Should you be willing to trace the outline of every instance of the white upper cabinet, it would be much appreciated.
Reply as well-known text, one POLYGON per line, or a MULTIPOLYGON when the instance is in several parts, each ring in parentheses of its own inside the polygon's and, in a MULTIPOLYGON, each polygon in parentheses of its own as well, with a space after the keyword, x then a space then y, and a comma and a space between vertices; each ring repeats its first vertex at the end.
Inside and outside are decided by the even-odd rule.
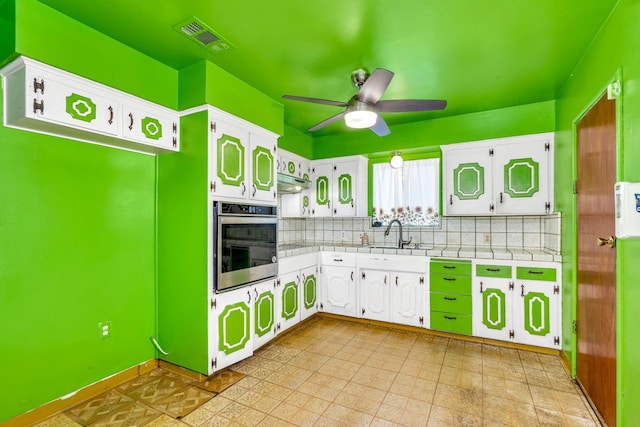
POLYGON ((213 199, 240 201, 246 200, 271 204, 277 203, 276 182, 276 155, 277 135, 216 109, 209 107, 209 128, 211 149, 210 174, 210 191, 213 199))
MULTIPOLYGON (((294 153, 279 149, 278 163, 278 173, 290 176, 300 180, 311 181, 311 161, 294 153)), ((311 212, 310 199, 310 189, 308 188, 298 192, 290 193, 285 192, 281 194, 281 208, 280 213, 282 217, 309 217, 311 212)))
POLYGON ((179 114, 175 111, 92 81, 24 57, 19 57, 0 71, 3 75, 5 124, 13 127, 103 145, 151 154, 179 151, 179 114))
POLYGON ((311 163, 311 170, 312 184, 310 197, 311 201, 311 217, 330 217, 367 216, 368 193, 367 188, 367 159, 362 156, 350 156, 338 158, 318 160, 311 163))
POLYGON ((537 134, 441 146, 443 153, 443 203, 445 215, 513 215, 544 214, 552 213, 554 208, 553 196, 554 190, 553 182, 554 138, 553 133, 537 134))
POLYGON ((280 150, 280 154, 278 158, 278 163, 279 167, 278 172, 287 175, 309 180, 310 178, 310 160, 284 150, 280 150))

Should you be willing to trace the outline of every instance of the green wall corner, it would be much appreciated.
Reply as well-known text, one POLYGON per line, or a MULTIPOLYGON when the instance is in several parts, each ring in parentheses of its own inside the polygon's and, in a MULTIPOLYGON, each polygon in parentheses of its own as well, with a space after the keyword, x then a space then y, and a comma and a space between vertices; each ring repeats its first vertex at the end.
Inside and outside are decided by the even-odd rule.
POLYGON ((280 104, 239 79, 209 61, 201 61, 179 71, 179 103, 181 111, 186 109, 204 104, 208 104, 262 127, 279 135, 284 134, 284 107, 280 104))

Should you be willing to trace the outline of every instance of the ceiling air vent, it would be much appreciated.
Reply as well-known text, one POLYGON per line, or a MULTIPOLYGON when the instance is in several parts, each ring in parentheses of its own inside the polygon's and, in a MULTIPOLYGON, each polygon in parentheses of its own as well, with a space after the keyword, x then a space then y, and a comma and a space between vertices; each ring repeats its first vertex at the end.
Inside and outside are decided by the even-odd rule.
POLYGON ((173 28, 200 46, 215 54, 224 52, 236 48, 232 44, 223 38, 200 20, 197 18, 193 17, 175 25, 173 28))

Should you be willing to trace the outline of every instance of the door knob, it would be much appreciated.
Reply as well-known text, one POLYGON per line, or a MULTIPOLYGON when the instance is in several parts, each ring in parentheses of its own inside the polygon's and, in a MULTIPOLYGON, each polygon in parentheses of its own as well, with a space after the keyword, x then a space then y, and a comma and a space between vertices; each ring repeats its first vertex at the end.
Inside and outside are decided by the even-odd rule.
POLYGON ((607 239, 599 237, 597 239, 597 245, 599 246, 603 246, 607 245, 611 248, 615 247, 616 238, 614 236, 610 236, 607 239))

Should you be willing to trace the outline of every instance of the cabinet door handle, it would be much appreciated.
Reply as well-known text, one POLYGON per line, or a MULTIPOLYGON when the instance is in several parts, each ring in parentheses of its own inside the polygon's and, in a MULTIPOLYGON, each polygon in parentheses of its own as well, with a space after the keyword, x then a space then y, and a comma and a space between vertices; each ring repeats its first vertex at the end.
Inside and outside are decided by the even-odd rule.
POLYGON ((499 202, 502 203, 503 203, 503 194, 501 191, 499 194, 499 202))
POLYGON ((255 184, 252 184, 252 190, 253 188, 252 197, 255 197, 257 190, 257 188, 255 184))
POLYGON ((258 292, 256 288, 254 288, 255 295, 256 301, 258 297, 258 292))
POLYGON ((129 124, 128 128, 131 132, 132 131, 134 124, 133 114, 131 113, 129 113, 130 124, 129 124))
POLYGON ((395 283, 397 287, 398 285, 398 276, 395 277, 395 283))
POLYGON ((351 281, 354 281, 354 273, 355 272, 351 271, 351 281))
POLYGON ((483 293, 483 283, 481 280, 480 285, 480 293, 483 293))
POLYGON ((385 274, 384 279, 384 283, 386 286, 387 282, 387 277, 385 274))
POLYGON ((246 185, 244 181, 242 183, 242 190, 241 195, 242 193, 243 197, 246 191, 246 185))
POLYGON ((113 122, 114 115, 113 111, 113 107, 111 106, 108 107, 109 112, 109 116, 108 123, 110 126, 113 122))
POLYGON ((449 200, 449 204, 452 205, 453 203, 453 197, 454 196, 450 195, 449 200))
POLYGON ((524 297, 524 285, 521 285, 521 297, 524 297))
POLYGON ((248 297, 248 304, 252 303, 251 302, 251 296, 250 291, 247 291, 248 297))

